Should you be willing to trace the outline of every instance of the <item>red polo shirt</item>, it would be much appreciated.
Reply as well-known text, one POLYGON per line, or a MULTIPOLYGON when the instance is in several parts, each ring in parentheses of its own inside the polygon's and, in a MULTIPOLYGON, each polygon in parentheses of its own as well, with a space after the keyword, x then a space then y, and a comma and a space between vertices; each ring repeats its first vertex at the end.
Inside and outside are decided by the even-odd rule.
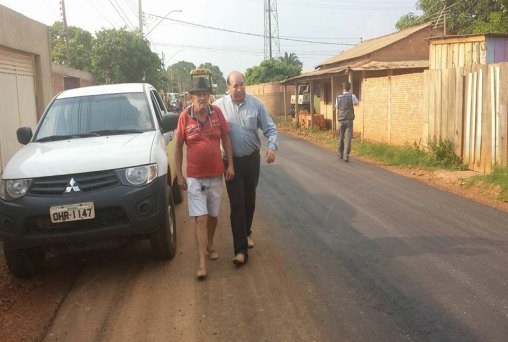
POLYGON ((180 116, 176 134, 177 143, 187 145, 187 176, 194 178, 201 178, 218 176, 224 173, 224 167, 220 145, 221 137, 225 134, 229 133, 230 128, 219 107, 212 105, 209 108, 209 113, 204 123, 200 122, 197 118, 192 115, 190 106, 183 111, 180 116))

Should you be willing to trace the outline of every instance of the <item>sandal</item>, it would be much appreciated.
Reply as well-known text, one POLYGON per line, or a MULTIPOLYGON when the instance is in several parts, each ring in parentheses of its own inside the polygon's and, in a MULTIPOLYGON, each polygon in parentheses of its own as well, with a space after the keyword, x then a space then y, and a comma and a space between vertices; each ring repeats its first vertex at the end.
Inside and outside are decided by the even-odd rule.
POLYGON ((207 274, 207 273, 206 269, 200 268, 197 273, 196 275, 198 280, 204 280, 206 278, 207 274))
POLYGON ((219 256, 218 252, 216 248, 212 248, 211 250, 207 250, 207 254, 210 260, 216 260, 220 257, 219 256))

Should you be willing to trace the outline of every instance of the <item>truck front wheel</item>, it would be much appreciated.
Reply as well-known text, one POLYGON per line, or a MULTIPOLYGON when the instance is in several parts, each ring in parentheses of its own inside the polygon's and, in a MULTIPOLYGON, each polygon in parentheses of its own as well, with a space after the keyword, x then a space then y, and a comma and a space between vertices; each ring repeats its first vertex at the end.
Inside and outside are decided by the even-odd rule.
POLYGON ((41 271, 44 265, 45 255, 45 250, 41 247, 22 248, 24 249, 13 248, 6 244, 4 247, 4 256, 8 267, 11 273, 17 277, 30 277, 35 275, 41 271))
POLYGON ((161 223, 156 231, 151 235, 150 239, 152 251, 156 259, 163 260, 172 259, 176 253, 176 222, 173 199, 170 189, 168 185, 167 190, 168 202, 164 222, 161 223))

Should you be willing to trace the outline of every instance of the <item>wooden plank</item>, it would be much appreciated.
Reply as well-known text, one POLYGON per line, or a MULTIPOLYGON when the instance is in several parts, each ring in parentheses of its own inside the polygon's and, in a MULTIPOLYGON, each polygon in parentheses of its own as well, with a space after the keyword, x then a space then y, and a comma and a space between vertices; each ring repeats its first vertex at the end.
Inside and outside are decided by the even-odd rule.
POLYGON ((454 137, 455 139, 455 107, 456 101, 455 103, 456 85, 456 69, 448 69, 447 82, 448 90, 445 96, 446 102, 446 107, 445 111, 447 119, 447 132, 446 138, 455 144, 454 137))
POLYGON ((443 72, 446 70, 441 70, 437 75, 436 85, 435 114, 435 131, 434 135, 436 140, 443 137, 442 123, 443 119, 442 104, 443 98, 443 72))
POLYGON ((491 130, 491 166, 494 166, 496 164, 497 152, 497 121, 498 99, 498 75, 497 71, 499 70, 498 66, 494 65, 489 65, 490 96, 490 100, 491 130))
POLYGON ((494 86, 495 88, 495 106, 493 110, 495 117, 495 126, 492 128, 495 133, 495 137, 493 143, 495 153, 493 158, 494 160, 494 166, 502 162, 502 158, 500 152, 500 127, 501 123, 500 112, 500 72, 501 66, 499 65, 494 66, 495 72, 495 78, 494 76, 495 82, 494 86))
POLYGON ((481 42, 483 43, 479 43, 480 47, 480 59, 479 63, 482 64, 488 64, 488 60, 487 53, 488 53, 487 48, 487 42, 481 42))
POLYGON ((448 59, 448 47, 447 45, 443 45, 441 51, 441 69, 447 69, 448 59))
POLYGON ((477 42, 481 42, 486 40, 486 36, 481 34, 476 35, 451 38, 433 39, 431 43, 433 45, 439 46, 444 45, 451 44, 464 43, 477 42))
POLYGON ((499 109, 498 113, 499 121, 499 129, 498 142, 499 148, 498 152, 500 163, 500 165, 508 166, 508 63, 500 63, 499 94, 500 92, 499 101, 499 109))
POLYGON ((449 80, 449 69, 445 69, 442 73, 441 85, 440 106, 439 110, 440 114, 440 134, 439 136, 443 139, 448 139, 448 118, 449 114, 448 107, 448 102, 449 80))
POLYGON ((471 43, 467 43, 469 44, 465 44, 465 53, 464 60, 465 66, 466 66, 470 67, 472 64, 472 47, 471 43))
POLYGON ((448 44, 447 55, 447 69, 450 69, 455 67, 454 64, 454 49, 455 49, 457 45, 455 44, 450 44, 449 46, 448 44))
POLYGON ((458 57, 458 67, 464 67, 465 57, 465 44, 461 43, 463 44, 459 44, 459 49, 457 59, 458 57))
POLYGON ((435 46, 431 45, 429 49, 429 69, 431 70, 436 68, 435 63, 435 57, 434 59, 435 53, 435 46))
POLYGON ((442 47, 441 46, 437 46, 439 47, 436 47, 435 62, 436 69, 442 69, 441 60, 441 51, 442 47))
POLYGON ((455 75, 456 79, 455 84, 455 94, 452 95, 455 100, 455 122, 454 126, 455 128, 454 137, 455 147, 455 151, 457 155, 463 157, 463 153, 464 131, 463 126, 464 128, 465 99, 464 86, 463 67, 456 69, 456 73, 455 75))
POLYGON ((483 72, 479 66, 475 65, 477 81, 476 88, 476 109, 475 132, 474 157, 475 171, 482 172, 481 167, 481 157, 482 135, 482 129, 483 107, 483 72))
POLYGON ((474 43, 472 43, 473 54, 472 55, 472 63, 475 64, 481 64, 480 61, 480 43, 476 42, 474 43))
POLYGON ((467 76, 466 108, 465 129, 464 152, 463 159, 465 164, 470 164, 471 158, 471 127, 472 105, 472 101, 473 79, 473 74, 468 72, 467 76))
POLYGON ((476 135, 476 131, 477 109, 477 81, 478 79, 477 72, 474 71, 472 72, 473 78, 472 90, 471 94, 472 98, 471 109, 471 120, 470 143, 470 164, 473 170, 475 170, 475 157, 476 135))
POLYGON ((492 158, 491 149, 491 127, 492 123, 490 114, 491 102, 489 101, 491 89, 488 74, 488 65, 481 65, 481 70, 482 78, 481 82, 483 88, 480 94, 482 101, 481 128, 480 151, 480 172, 487 173, 491 172, 491 162, 492 158))

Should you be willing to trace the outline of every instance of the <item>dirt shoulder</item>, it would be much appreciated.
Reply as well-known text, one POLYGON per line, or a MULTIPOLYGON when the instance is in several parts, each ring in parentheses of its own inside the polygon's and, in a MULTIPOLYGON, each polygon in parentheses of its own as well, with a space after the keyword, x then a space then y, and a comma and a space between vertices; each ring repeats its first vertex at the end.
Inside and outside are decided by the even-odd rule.
POLYGON ((72 256, 66 260, 58 259, 52 259, 53 263, 46 272, 31 279, 19 279, 11 275, 5 263, 2 249, 0 247, 0 341, 41 341, 54 316, 77 276, 79 268, 79 260, 77 264, 72 256))

